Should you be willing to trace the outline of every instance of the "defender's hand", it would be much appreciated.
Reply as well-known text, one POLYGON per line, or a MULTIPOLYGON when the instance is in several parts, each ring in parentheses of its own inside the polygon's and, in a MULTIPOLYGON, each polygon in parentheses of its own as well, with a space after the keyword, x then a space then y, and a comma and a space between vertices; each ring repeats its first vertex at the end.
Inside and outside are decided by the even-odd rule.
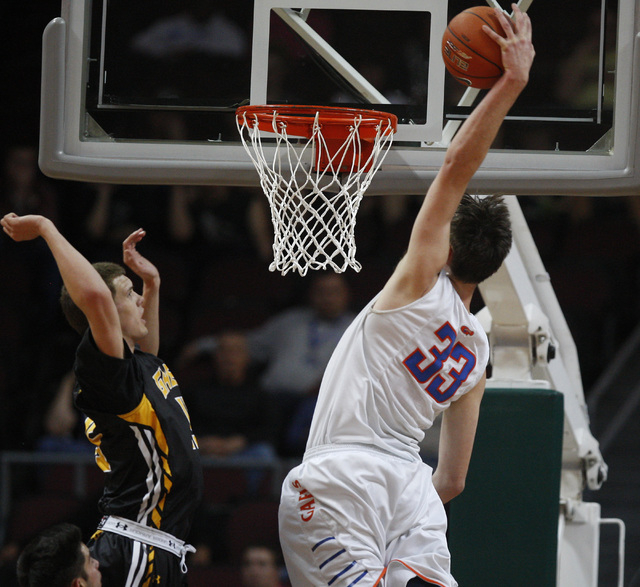
POLYGON ((128 236, 123 243, 123 263, 128 267, 145 282, 159 278, 159 273, 156 267, 148 260, 139 253, 136 246, 144 237, 147 233, 142 229, 138 229, 128 236))
POLYGON ((32 240, 42 235, 44 223, 49 222, 44 216, 34 215, 19 216, 14 213, 8 213, 0 221, 4 232, 16 242, 32 240))

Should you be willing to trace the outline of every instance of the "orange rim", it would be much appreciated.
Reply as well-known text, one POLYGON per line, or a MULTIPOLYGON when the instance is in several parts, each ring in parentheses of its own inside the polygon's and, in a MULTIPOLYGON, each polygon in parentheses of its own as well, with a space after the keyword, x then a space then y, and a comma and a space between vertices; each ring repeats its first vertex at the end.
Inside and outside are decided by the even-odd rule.
POLYGON ((395 134, 397 127, 397 116, 390 113, 364 109, 306 105, 278 105, 254 105, 242 106, 236 110, 236 117, 242 123, 249 119, 257 120, 259 130, 267 132, 273 132, 274 112, 276 123, 281 122, 286 126, 288 135, 302 136, 311 139, 316 113, 324 136, 336 139, 347 137, 356 119, 361 118, 359 125, 360 139, 370 140, 376 136, 378 127, 382 122, 390 125, 395 134))

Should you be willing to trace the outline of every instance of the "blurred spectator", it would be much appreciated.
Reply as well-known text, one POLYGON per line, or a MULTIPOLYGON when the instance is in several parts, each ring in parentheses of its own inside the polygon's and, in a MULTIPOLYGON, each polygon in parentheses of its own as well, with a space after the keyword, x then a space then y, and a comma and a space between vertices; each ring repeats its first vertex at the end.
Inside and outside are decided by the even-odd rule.
POLYGON ((248 41, 242 28, 226 15, 218 11, 208 2, 200 0, 186 2, 181 12, 160 19, 134 37, 132 41, 132 48, 138 53, 157 58, 183 55, 189 53, 198 53, 239 58, 248 50, 248 41))
POLYGON ((227 186, 173 186, 170 191, 168 222, 169 234, 174 242, 187 246, 198 259, 198 267, 202 266, 202 256, 207 256, 243 252, 257 253, 262 257, 269 255, 272 236, 262 204, 264 197, 261 193, 248 193, 240 189, 227 186))
MULTIPOLYGON (((7 150, 3 163, 0 191, 0 216, 13 211, 19 215, 38 214, 47 216, 55 222, 58 217, 58 195, 52 183, 48 181, 40 171, 38 165, 38 155, 36 147, 28 145, 14 145, 7 150)), ((44 293, 44 300, 39 296, 39 309, 45 310, 50 319, 52 310, 57 307, 57 297, 61 284, 55 264, 44 243, 39 239, 20 247, 7 246, 6 251, 24 260, 26 267, 38 276, 38 295, 44 293)))
POLYGON ((261 378, 262 385, 268 392, 301 396, 314 391, 321 379, 330 356, 342 334, 355 316, 349 309, 349 287, 344 275, 331 272, 315 273, 311 278, 308 295, 308 304, 282 312, 248 335, 251 358, 267 364, 261 378))
MULTIPOLYGON (((261 389, 249 367, 249 355, 246 340, 242 333, 226 332, 218 336, 214 359, 213 377, 188 384, 183 384, 183 392, 189 406, 192 424, 202 455, 225 458, 259 460, 270 464, 277 457, 274 445, 277 428, 277 418, 272 398, 261 389)), ((253 494, 257 493, 264 472, 250 470, 248 474, 248 491, 253 494)))
POLYGON ((567 197, 528 197, 520 198, 524 213, 542 259, 550 275, 552 283, 578 351, 583 385, 587 394, 607 363, 612 360, 617 350, 626 339, 637 322, 639 314, 636 292, 640 254, 640 226, 634 212, 635 197, 602 197, 571 196, 567 197), (588 284, 589 295, 584 295, 584 291, 575 284, 588 284))
MULTIPOLYGON (((410 102, 410 98, 398 87, 394 85, 395 80, 391 80, 389 63, 380 63, 376 57, 369 55, 361 59, 359 63, 354 64, 355 69, 370 85, 387 99, 390 104, 406 104, 410 102)), ((331 103, 352 103, 358 100, 357 92, 347 86, 338 90, 331 98, 331 103)))
MULTIPOLYGON (((260 378, 261 387, 276 399, 283 424, 278 444, 278 451, 286 454, 287 427, 304 398, 314 397, 332 352, 343 333, 355 316, 349 308, 350 290, 344 275, 331 272, 320 272, 310 277, 307 305, 286 310, 270 319, 262 326, 247 334, 249 352, 252 360, 264 365, 260 378)), ((186 344, 180 362, 190 361, 200 353, 214 352, 218 342, 216 336, 206 336, 186 344)))
POLYGON ((167 110, 153 110, 147 113, 146 119, 146 132, 152 140, 183 142, 189 140, 189 128, 185 114, 183 112, 167 110))
POLYGON ((93 192, 94 203, 86 221, 87 232, 95 247, 94 255, 108 260, 120 260, 122 243, 126 236, 141 226, 149 233, 147 248, 152 246, 156 249, 166 247, 167 242, 168 190, 166 186, 141 185, 126 186, 103 184, 88 184, 88 188, 93 192))
POLYGON ((603 107, 607 110, 613 110, 614 90, 614 75, 616 67, 616 28, 617 24, 615 12, 610 8, 605 12, 604 35, 604 64, 600 59, 601 27, 601 8, 595 8, 588 13, 584 36, 559 63, 556 88, 556 94, 560 103, 579 109, 596 109, 600 92, 599 79, 600 68, 603 67, 603 83, 607 90, 604 94, 603 107))
POLYGON ((58 215, 57 193, 50 183, 40 171, 38 165, 38 152, 35 146, 18 144, 8 148, 4 158, 0 203, 0 216, 12 211, 19 215, 23 215, 35 213, 47 216, 56 222, 58 215))
POLYGON ((143 79, 138 81, 141 90, 147 94, 155 92, 159 97, 175 99, 205 99, 221 105, 228 105, 242 100, 248 91, 250 47, 249 35, 238 20, 238 15, 233 6, 216 6, 205 0, 189 0, 181 3, 179 12, 161 17, 146 28, 135 32, 131 38, 122 41, 128 44, 132 61, 138 64, 140 73, 143 79))
MULTIPOLYGON (((357 247, 357 256, 361 261, 363 266, 373 264, 379 267, 383 264, 389 266, 388 274, 405 252, 404 245, 407 241, 415 214, 421 203, 423 196, 398 194, 381 197, 364 197, 358 211, 358 218, 355 230, 357 247)), ((363 303, 370 300, 366 299, 363 303)))
POLYGON ((301 458, 304 454, 317 399, 317 389, 315 393, 305 396, 297 405, 288 422, 284 433, 283 446, 282 452, 289 456, 301 458))
MULTIPOLYGON (((32 408, 42 402, 41 391, 50 381, 59 377, 54 360, 60 348, 53 339, 60 315, 58 297, 62 283, 56 265, 44 242, 40 239, 16 245, 3 234, 0 240, 0 271, 3 276, 3 289, 0 307, 0 396, 3 408, 0 412, 0 450, 10 448, 23 448, 28 441, 28 427, 24 420, 25 408, 32 408)), ((53 218, 58 217, 58 194, 54 182, 48 180, 39 170, 37 148, 30 144, 13 144, 5 150, 1 168, 0 187, 0 217, 13 210, 20 214, 46 214, 53 218)))
POLYGON ((87 439, 84 433, 84 423, 80 413, 73 404, 73 391, 75 383, 75 376, 72 370, 65 374, 60 383, 56 393, 43 418, 43 434, 36 443, 36 449, 49 452, 83 452, 94 453, 94 447, 87 439))
POLYGON ((241 566, 242 587, 284 587, 289 584, 281 581, 281 576, 284 571, 284 567, 280 561, 280 557, 274 549, 268 546, 260 545, 252 545, 247 547, 243 553, 241 566))
POLYGON ((18 584, 16 574, 16 562, 21 550, 21 545, 14 541, 8 541, 0 549, 0 584, 4 587, 18 587, 18 584))

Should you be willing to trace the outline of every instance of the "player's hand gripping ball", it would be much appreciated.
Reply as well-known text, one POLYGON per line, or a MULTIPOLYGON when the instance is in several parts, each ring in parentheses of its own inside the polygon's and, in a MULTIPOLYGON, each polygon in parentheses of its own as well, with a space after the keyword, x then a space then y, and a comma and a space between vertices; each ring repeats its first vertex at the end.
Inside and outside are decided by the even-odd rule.
POLYGON ((503 28, 495 14, 494 9, 488 6, 477 6, 465 10, 454 17, 449 23, 442 39, 442 54, 446 68, 456 80, 464 85, 480 89, 486 89, 491 88, 504 72, 502 62, 500 46, 482 30, 482 26, 486 24, 498 34, 504 36, 503 28))

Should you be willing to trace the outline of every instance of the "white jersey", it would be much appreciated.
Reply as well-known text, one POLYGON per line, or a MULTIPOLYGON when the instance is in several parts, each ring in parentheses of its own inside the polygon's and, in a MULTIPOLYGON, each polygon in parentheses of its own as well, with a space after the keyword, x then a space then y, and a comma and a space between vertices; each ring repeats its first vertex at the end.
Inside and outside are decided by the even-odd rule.
POLYGON ((307 444, 307 456, 328 445, 370 445, 404 458, 419 458, 419 444, 439 413, 474 387, 483 375, 488 361, 489 349, 487 337, 477 318, 467 311, 446 274, 442 272, 433 288, 421 298, 401 308, 384 311, 373 310, 375 298, 357 316, 342 337, 331 358, 323 378, 307 444))

